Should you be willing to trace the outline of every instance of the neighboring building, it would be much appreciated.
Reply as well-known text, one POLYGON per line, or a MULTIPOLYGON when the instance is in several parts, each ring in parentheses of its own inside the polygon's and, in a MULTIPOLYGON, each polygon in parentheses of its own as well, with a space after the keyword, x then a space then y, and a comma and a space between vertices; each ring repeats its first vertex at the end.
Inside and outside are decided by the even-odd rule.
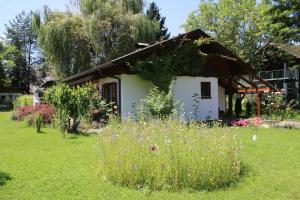
POLYGON ((51 76, 47 76, 43 79, 42 80, 42 84, 40 86, 36 86, 32 85, 30 87, 30 93, 32 94, 33 102, 33 106, 38 105, 42 103, 42 98, 41 98, 43 93, 46 89, 51 87, 55 85, 58 81, 58 80, 51 76))
MULTIPOLYGON (((271 43, 262 48, 259 52, 262 56, 262 70, 257 75, 272 84, 275 88, 280 89, 284 89, 286 96, 288 101, 293 100, 300 100, 300 83, 299 79, 300 75, 300 45, 281 44, 277 43, 271 43)), ((254 79, 254 83, 259 81, 254 79)))
MULTIPOLYGON (((219 119, 221 113, 232 113, 232 98, 233 94, 238 92, 241 87, 246 90, 250 90, 253 86, 257 92, 260 90, 254 83, 244 78, 245 74, 256 76, 256 72, 244 62, 216 41, 212 41, 199 46, 199 49, 207 55, 205 63, 200 69, 198 74, 186 73, 177 75, 174 90, 174 98, 183 104, 184 113, 194 113, 195 109, 195 102, 193 96, 195 93, 199 95, 198 112, 196 115, 192 114, 190 115, 198 120, 219 119), (246 81, 247 85, 241 83, 246 81)), ((91 69, 63 80, 66 84, 75 85, 82 84, 89 81, 95 84, 105 99, 116 102, 120 113, 123 119, 134 113, 141 99, 145 98, 149 91, 154 86, 151 82, 143 80, 130 69, 130 64, 136 61, 158 52, 162 52, 166 48, 170 49, 176 45, 184 45, 200 38, 209 38, 209 36, 199 29, 188 33, 148 46, 113 60, 100 66, 91 69)), ((271 85, 257 77, 262 82, 266 84, 262 91, 273 89, 271 85)))
POLYGON ((58 81, 58 79, 54 78, 55 77, 48 75, 50 76, 46 76, 42 81, 42 83, 39 87, 43 90, 51 87, 55 85, 56 85, 56 84, 58 81))
POLYGON ((25 90, 21 88, 13 87, 4 87, 0 88, 0 109, 3 108, 11 108, 12 104, 12 101, 16 99, 18 97, 24 94, 25 92, 25 90))

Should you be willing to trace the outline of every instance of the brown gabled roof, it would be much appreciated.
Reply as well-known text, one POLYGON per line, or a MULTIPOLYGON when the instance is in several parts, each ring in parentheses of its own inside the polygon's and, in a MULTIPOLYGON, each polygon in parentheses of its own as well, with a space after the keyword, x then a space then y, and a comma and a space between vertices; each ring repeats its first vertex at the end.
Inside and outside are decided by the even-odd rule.
MULTIPOLYGON (((98 73, 102 70, 113 67, 117 67, 125 63, 130 62, 134 60, 142 58, 155 52, 163 48, 170 46, 174 44, 180 44, 183 38, 189 40, 195 40, 201 38, 211 38, 206 33, 199 29, 195 30, 184 34, 179 35, 176 37, 156 43, 147 47, 137 50, 125 55, 110 61, 104 64, 85 71, 76 75, 67 78, 61 81, 64 82, 71 82, 75 80, 83 78, 93 74, 94 73, 98 73)), ((238 68, 239 73, 250 73, 248 72, 254 73, 254 70, 247 64, 219 43, 213 40, 207 45, 207 49, 213 49, 218 54, 230 57, 235 59, 236 68, 238 68)))
POLYGON ((179 35, 176 37, 156 43, 147 47, 134 51, 123 56, 119 57, 101 65, 72 76, 61 81, 64 82, 68 82, 78 78, 86 76, 95 72, 97 72, 102 69, 108 68, 114 66, 123 62, 128 62, 133 59, 136 59, 143 56, 148 55, 154 52, 158 49, 162 47, 168 46, 175 42, 179 41, 183 38, 185 37, 189 39, 196 39, 202 36, 200 31, 199 33, 199 29, 198 29, 188 33, 179 35))
POLYGON ((289 54, 299 59, 300 59, 300 45, 282 44, 284 43, 271 43, 271 45, 287 53, 288 54, 289 54))
POLYGON ((205 74, 200 75, 231 79, 238 79, 244 74, 250 74, 259 79, 260 82, 273 89, 275 88, 268 83, 256 76, 256 71, 247 64, 232 52, 213 39, 208 35, 200 29, 195 30, 184 34, 179 35, 176 37, 166 40, 157 43, 135 51, 110 61, 104 64, 85 71, 76 75, 67 78, 61 81, 70 84, 77 84, 83 82, 90 81, 94 79, 110 74, 111 75, 119 74, 122 72, 128 72, 128 67, 127 63, 143 58, 167 47, 172 47, 172 45, 180 45, 184 42, 192 41, 196 40, 200 38, 207 38, 212 40, 206 44, 201 45, 201 50, 208 55, 205 67, 205 74), (231 58, 228 60, 223 57, 231 58))

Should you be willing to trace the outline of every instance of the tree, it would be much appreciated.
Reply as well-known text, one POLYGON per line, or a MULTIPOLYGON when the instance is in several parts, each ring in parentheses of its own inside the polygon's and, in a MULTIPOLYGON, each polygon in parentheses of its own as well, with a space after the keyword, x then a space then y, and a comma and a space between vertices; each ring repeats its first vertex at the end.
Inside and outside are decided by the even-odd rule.
POLYGON ((242 107, 241 98, 239 97, 237 97, 235 103, 235 113, 237 116, 238 118, 242 112, 242 107))
POLYGON ((53 105, 59 122, 60 129, 64 136, 66 132, 70 133, 71 132, 76 132, 81 120, 85 118, 85 119, 89 119, 90 117, 89 113, 92 108, 92 101, 94 92, 95 92, 93 87, 90 83, 81 87, 79 86, 75 87, 71 87, 65 84, 62 84, 49 89, 46 91, 45 96, 46 102, 53 105))
POLYGON ((101 99, 99 94, 91 83, 86 84, 81 86, 71 86, 64 84, 58 85, 51 88, 47 89, 44 95, 45 101, 53 106, 55 110, 56 116, 58 118, 61 131, 64 137, 66 133, 77 133, 80 122, 84 119, 91 122, 92 118, 93 111, 97 110, 103 114, 108 114, 111 110, 111 106, 101 99))
POLYGON ((47 60, 50 64, 54 66, 58 74, 63 78, 79 73, 96 65, 98 65, 135 50, 135 44, 138 42, 155 43, 155 35, 158 29, 158 23, 145 17, 143 13, 143 0, 118 0, 114 1, 98 0, 78 0, 79 13, 65 12, 52 12, 47 8, 45 8, 43 14, 35 13, 34 22, 38 35, 38 40, 41 47, 44 50, 47 60))
POLYGON ((275 41, 282 42, 299 42, 300 40, 300 1, 298 0, 273 0, 273 5, 270 11, 269 15, 271 16, 270 27, 270 33, 275 41))
POLYGON ((157 22, 149 19, 144 16, 143 10, 144 0, 119 0, 115 1, 97 0, 80 0, 80 8, 85 20, 85 25, 92 44, 95 51, 95 63, 102 63, 135 50, 135 45, 137 42, 154 43, 156 39, 156 34, 159 26, 157 22))
POLYGON ((197 10, 190 14, 186 22, 183 26, 187 31, 200 28, 209 34, 226 47, 231 50, 243 59, 251 64, 255 61, 255 52, 259 49, 261 45, 265 43, 266 35, 262 30, 266 30, 264 22, 266 21, 265 14, 268 4, 264 1, 257 5, 255 0, 246 0, 242 1, 236 0, 220 0, 216 1, 208 0, 203 0, 200 4, 197 10))
POLYGON ((160 25, 159 30, 156 36, 156 40, 159 41, 169 39, 170 35, 170 33, 168 33, 168 28, 165 27, 165 22, 166 18, 165 17, 161 17, 159 9, 155 2, 151 2, 153 3, 150 3, 149 7, 146 12, 146 15, 149 19, 154 20, 155 20, 160 23, 158 24, 160 25))
POLYGON ((80 16, 77 16, 69 12, 65 13, 59 12, 52 12, 46 7, 45 7, 43 15, 40 13, 35 13, 34 17, 34 21, 35 29, 38 34, 38 41, 40 46, 43 50, 45 54, 46 58, 49 63, 55 67, 56 74, 60 77, 63 78, 79 73, 91 67, 91 50, 90 41, 87 35, 84 27, 83 20, 80 16))
POLYGON ((10 70, 9 77, 13 86, 18 86, 23 87, 29 91, 29 85, 35 81, 35 72, 34 65, 39 63, 40 59, 40 55, 39 49, 37 46, 37 40, 36 42, 37 37, 33 30, 32 23, 32 12, 27 13, 23 11, 17 15, 13 20, 9 21, 9 23, 5 25, 6 29, 5 35, 7 43, 14 46, 20 53, 14 59, 15 66, 10 70))
POLYGON ((16 57, 19 57, 20 52, 17 50, 15 46, 9 45, 6 44, 0 41, 0 87, 10 86, 11 85, 11 81, 9 78, 10 71, 15 67, 15 63, 14 60, 16 60, 16 57))

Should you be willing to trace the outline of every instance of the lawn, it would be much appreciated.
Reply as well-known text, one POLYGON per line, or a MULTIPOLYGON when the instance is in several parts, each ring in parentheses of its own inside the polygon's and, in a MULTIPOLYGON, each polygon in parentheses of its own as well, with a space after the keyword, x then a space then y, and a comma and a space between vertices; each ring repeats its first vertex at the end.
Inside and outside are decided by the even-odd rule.
POLYGON ((224 189, 211 192, 190 192, 186 191, 175 193, 164 191, 158 192, 138 191, 116 186, 101 181, 101 177, 97 176, 99 156, 97 148, 98 136, 70 136, 64 140, 57 130, 51 128, 43 129, 44 133, 37 134, 34 128, 27 127, 26 124, 14 122, 9 119, 10 112, 0 112, 0 173, 7 173, 13 178, 0 187, 0 199, 99 199, 300 199, 300 131, 285 129, 259 129, 256 142, 251 141, 255 130, 250 128, 228 128, 239 136, 242 147, 241 152, 241 160, 247 165, 247 173, 236 185, 224 189))

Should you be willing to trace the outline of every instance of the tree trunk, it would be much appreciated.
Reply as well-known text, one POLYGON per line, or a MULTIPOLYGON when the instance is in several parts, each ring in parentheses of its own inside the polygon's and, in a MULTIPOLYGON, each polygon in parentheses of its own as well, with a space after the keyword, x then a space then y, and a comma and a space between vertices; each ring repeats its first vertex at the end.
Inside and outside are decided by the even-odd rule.
POLYGON ((78 120, 73 120, 72 126, 70 132, 73 133, 77 133, 77 129, 80 123, 80 120, 76 121, 78 120))

